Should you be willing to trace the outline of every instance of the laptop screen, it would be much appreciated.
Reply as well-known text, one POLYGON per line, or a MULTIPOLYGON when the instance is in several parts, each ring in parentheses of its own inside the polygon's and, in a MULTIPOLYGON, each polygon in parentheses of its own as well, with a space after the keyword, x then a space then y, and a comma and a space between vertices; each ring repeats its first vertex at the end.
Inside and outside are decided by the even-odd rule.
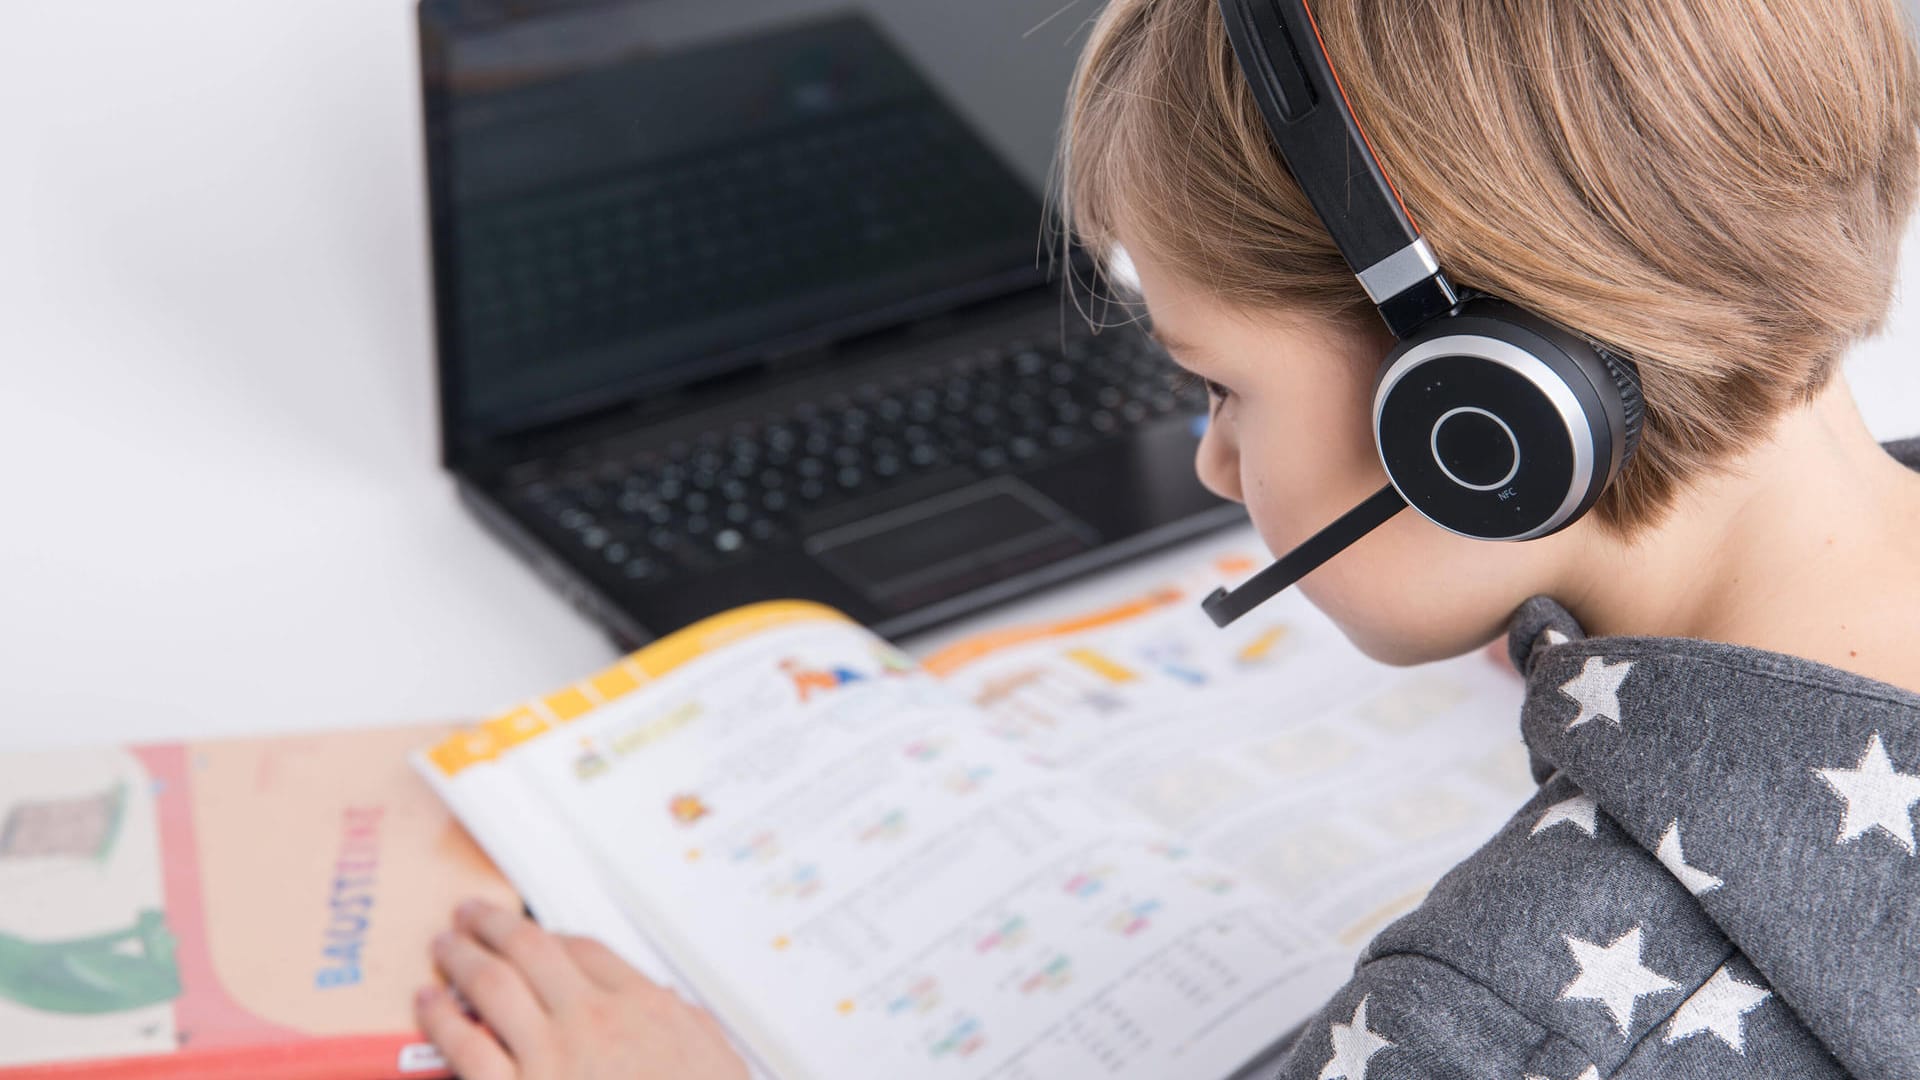
POLYGON ((841 0, 639 0, 586 4, 561 0, 423 0, 421 9, 444 412, 459 442, 632 398, 953 303, 1045 281, 1051 261, 1041 198, 1085 12, 1052 0, 841 0))

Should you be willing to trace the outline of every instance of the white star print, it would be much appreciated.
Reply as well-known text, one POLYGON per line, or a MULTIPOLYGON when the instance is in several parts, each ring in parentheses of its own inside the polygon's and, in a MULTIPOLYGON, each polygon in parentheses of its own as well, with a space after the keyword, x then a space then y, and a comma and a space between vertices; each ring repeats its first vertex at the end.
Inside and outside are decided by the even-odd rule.
POLYGON ((1369 1060, 1377 1053, 1396 1045, 1370 1029, 1366 1015, 1369 994, 1358 1003, 1351 1020, 1348 1024, 1334 1023, 1330 1025, 1330 1037, 1333 1048, 1332 1056, 1320 1072, 1318 1080, 1365 1080, 1369 1060))
POLYGON ((1565 633, 1553 628, 1548 628, 1543 635, 1548 646, 1555 646, 1567 643, 1570 639, 1565 633))
POLYGON ((1667 1045, 1703 1032, 1717 1037, 1733 1051, 1744 1055, 1744 1015, 1772 996, 1770 991, 1735 979, 1724 965, 1676 1010, 1665 1038, 1667 1045))
POLYGON ((1920 776, 1901 773, 1895 770, 1885 750, 1879 733, 1875 731, 1856 767, 1852 769, 1822 768, 1813 770, 1846 804, 1836 843, 1846 843, 1876 828, 1884 830, 1912 856, 1916 850, 1911 814, 1914 804, 1920 800, 1920 776))
MULTIPOLYGON (((1597 1066, 1591 1065, 1573 1080, 1599 1080, 1597 1066)), ((1523 1080, 1549 1080, 1549 1078, 1533 1074, 1526 1074, 1523 1080)))
POLYGON ((1562 823, 1570 823, 1590 837, 1596 836, 1597 820, 1597 806, 1589 796, 1581 794, 1548 807, 1531 831, 1529 836, 1536 836, 1545 830, 1562 823))
POLYGON ((1578 713, 1565 729, 1570 731, 1596 718, 1612 721, 1617 727, 1621 719, 1621 708, 1617 692, 1632 668, 1631 660, 1609 665, 1600 657, 1587 657, 1581 673, 1561 686, 1559 692, 1581 705, 1578 713))
POLYGON ((1639 997, 1677 989, 1679 985, 1641 964, 1642 927, 1636 926, 1604 947, 1567 935, 1562 935, 1581 971, 1561 992, 1560 1000, 1589 1000, 1602 1003, 1609 1010, 1622 1036, 1628 1035, 1633 1011, 1639 997))
POLYGON ((1694 895, 1698 896, 1721 887, 1724 883, 1720 877, 1705 872, 1688 864, 1683 853, 1677 818, 1667 828, 1660 839, 1655 857, 1694 895))

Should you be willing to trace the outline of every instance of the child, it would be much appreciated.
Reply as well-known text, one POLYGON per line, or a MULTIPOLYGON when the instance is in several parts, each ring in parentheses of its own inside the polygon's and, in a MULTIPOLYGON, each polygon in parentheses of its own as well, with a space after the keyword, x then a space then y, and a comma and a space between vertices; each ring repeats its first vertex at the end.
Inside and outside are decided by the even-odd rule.
MULTIPOLYGON (((1298 1031, 1276 1073, 1290 1079, 1920 1076, 1920 501, 1920 441, 1882 449, 1867 432, 1836 369, 1847 347, 1881 323, 1920 170, 1920 64, 1896 0, 1684 0, 1567 4, 1512 0, 1324 0, 1315 10, 1320 36, 1380 160, 1455 283, 1526 305, 1603 343, 1637 365, 1646 403, 1640 448, 1590 513, 1550 537, 1510 545, 1468 540, 1404 512, 1304 580, 1304 591, 1369 655, 1403 664, 1460 654, 1501 634, 1529 684, 1521 725, 1542 788, 1502 832, 1366 948, 1350 984, 1298 1031)), ((1385 482, 1371 432, 1372 380, 1392 341, 1271 143, 1211 0, 1114 0, 1097 21, 1076 78, 1064 156, 1064 210, 1084 242, 1104 258, 1127 252, 1156 335, 1211 391, 1213 416, 1196 468, 1214 490, 1243 502, 1272 550, 1290 549, 1385 482)), ((710 1022, 591 945, 550 937, 505 911, 464 909, 436 955, 495 1034, 462 1017, 443 992, 423 996, 420 1022, 466 1076, 743 1076, 710 1022)))

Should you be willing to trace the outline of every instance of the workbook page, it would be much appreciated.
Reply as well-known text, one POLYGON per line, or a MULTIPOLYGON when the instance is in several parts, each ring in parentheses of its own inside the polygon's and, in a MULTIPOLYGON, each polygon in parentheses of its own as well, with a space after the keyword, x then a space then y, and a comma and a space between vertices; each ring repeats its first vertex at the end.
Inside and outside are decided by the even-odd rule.
POLYGON ((459 774, 511 776, 547 808, 545 822, 525 814, 519 828, 568 830, 598 866, 597 879, 572 886, 607 891, 672 968, 776 1077, 1225 1076, 1266 1047, 1337 984, 1350 959, 1261 889, 1188 845, 1175 833, 1109 799, 1078 773, 1035 758, 899 652, 846 622, 804 605, 764 606, 705 623, 672 667, 629 676, 646 684, 598 702, 565 721, 521 718, 533 734, 479 754, 485 768, 441 755, 459 774))
POLYGON ((1109 802, 1176 833, 1187 848, 1223 864, 1287 902, 1288 908, 1351 956, 1386 923, 1416 906, 1436 878, 1487 840, 1534 791, 1517 725, 1523 687, 1511 670, 1482 653, 1411 669, 1368 661, 1299 593, 1284 594, 1224 630, 1213 626, 1198 606, 1208 590, 1246 575, 1254 560, 1230 553, 1127 603, 1050 625, 1030 626, 957 643, 925 659, 926 666, 984 713, 984 730, 1033 761, 1083 777, 1109 802))

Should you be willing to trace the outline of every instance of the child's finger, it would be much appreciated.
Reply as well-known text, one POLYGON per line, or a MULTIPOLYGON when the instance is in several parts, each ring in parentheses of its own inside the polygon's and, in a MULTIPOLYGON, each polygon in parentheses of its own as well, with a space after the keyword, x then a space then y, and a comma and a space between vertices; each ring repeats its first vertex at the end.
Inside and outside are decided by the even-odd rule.
POLYGON ((434 942, 433 955, 442 973, 517 1060, 524 1062, 543 1053, 551 1021, 517 968, 462 932, 441 934, 434 942))
POLYGON ((597 985, 606 990, 619 991, 642 985, 655 985, 598 940, 577 935, 557 935, 558 939, 582 972, 597 985))
POLYGON ((548 1010, 557 1010, 571 998, 587 990, 588 982, 571 955, 563 948, 555 937, 540 928, 520 913, 480 901, 467 901, 456 910, 456 925, 469 931, 483 944, 513 964, 548 1010))
POLYGON ((465 1015, 449 993, 438 987, 426 987, 416 995, 415 1008, 416 1022, 425 1036, 439 1049, 453 1071, 464 1080, 515 1080, 516 1071, 513 1061, 487 1031, 465 1015))

